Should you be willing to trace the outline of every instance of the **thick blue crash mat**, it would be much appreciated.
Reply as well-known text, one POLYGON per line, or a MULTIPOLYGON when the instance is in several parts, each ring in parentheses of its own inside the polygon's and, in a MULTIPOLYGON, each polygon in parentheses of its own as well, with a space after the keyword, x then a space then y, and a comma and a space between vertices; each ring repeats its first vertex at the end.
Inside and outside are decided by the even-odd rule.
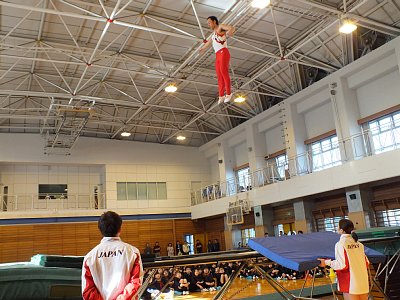
MULTIPOLYGON (((341 235, 331 232, 316 232, 314 233, 302 234, 290 236, 258 238, 252 239, 248 242, 249 247, 275 262, 287 268, 301 272, 315 268, 319 263, 318 258, 322 258, 335 259, 335 245, 338 241, 341 235)), ((371 263, 381 263, 385 262, 386 256, 374 250, 365 247, 365 252, 371 263)))

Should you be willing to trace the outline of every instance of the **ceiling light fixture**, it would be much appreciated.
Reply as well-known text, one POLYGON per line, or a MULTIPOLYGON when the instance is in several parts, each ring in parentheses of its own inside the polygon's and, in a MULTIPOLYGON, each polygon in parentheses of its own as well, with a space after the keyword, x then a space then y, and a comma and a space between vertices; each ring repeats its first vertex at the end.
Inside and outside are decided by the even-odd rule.
POLYGON ((177 91, 177 86, 175 84, 171 83, 169 84, 165 87, 165 91, 168 93, 173 93, 177 91))
POLYGON ((251 2, 251 6, 254 8, 263 9, 270 5, 270 0, 254 0, 251 2))
POLYGON ((245 96, 241 95, 238 95, 234 100, 235 103, 242 103, 246 101, 246 100, 245 96))
POLYGON ((121 136, 126 137, 132 136, 131 135, 131 133, 126 131, 125 131, 121 133, 121 136))
POLYGON ((339 29, 339 31, 340 33, 349 34, 356 30, 357 29, 357 25, 352 22, 353 21, 348 20, 344 20, 340 23, 342 24, 339 29))
POLYGON ((177 136, 176 139, 180 141, 182 141, 186 139, 186 137, 181 134, 177 136))

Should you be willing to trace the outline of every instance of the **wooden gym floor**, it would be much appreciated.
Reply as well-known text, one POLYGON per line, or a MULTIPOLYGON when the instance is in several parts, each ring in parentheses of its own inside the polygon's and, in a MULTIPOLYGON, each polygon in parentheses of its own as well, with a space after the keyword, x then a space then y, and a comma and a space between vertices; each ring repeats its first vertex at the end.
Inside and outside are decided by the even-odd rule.
MULTIPOLYGON (((270 294, 276 292, 267 281, 263 279, 254 280, 249 280, 241 278, 237 278, 234 282, 224 297, 224 299, 231 300, 235 299, 239 299, 256 296, 270 294)), ((190 293, 192 294, 181 296, 174 296, 175 299, 207 300, 212 299, 217 292, 215 290, 214 292, 190 293)), ((301 289, 304 282, 304 278, 299 280, 279 281, 283 286, 289 290, 301 289)), ((315 286, 326 285, 331 283, 331 278, 315 278, 315 286)), ((306 287, 311 287, 312 279, 308 279, 307 282, 306 287)), ((328 299, 332 299, 332 295, 331 297, 328 299)))

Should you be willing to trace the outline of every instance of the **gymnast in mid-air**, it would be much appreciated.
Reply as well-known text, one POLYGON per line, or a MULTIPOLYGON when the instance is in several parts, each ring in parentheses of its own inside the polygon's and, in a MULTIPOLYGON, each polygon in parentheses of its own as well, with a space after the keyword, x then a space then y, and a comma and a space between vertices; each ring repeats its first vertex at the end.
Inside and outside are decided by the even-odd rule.
POLYGON ((202 48, 201 46, 200 53, 202 54, 212 45, 216 54, 216 59, 215 66, 218 80, 219 94, 218 100, 218 104, 223 103, 221 102, 227 103, 230 101, 232 96, 231 91, 231 82, 229 73, 230 53, 227 47, 227 37, 233 36, 235 29, 232 25, 220 24, 216 16, 211 16, 207 18, 208 27, 213 30, 213 35, 209 40, 205 40, 202 48))

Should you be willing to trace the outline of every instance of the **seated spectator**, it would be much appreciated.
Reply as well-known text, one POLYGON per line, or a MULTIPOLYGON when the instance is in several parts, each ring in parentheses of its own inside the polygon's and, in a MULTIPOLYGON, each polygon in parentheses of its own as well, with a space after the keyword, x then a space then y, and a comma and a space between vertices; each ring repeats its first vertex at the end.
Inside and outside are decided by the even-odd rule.
POLYGON ((189 284, 186 279, 182 278, 182 275, 180 271, 176 272, 173 285, 174 293, 177 295, 184 295, 189 294, 189 284))
POLYGON ((200 291, 204 289, 205 289, 206 285, 205 285, 203 277, 201 273, 201 269, 197 269, 197 267, 194 271, 194 274, 192 278, 193 280, 194 286, 195 284, 194 291, 200 291))
POLYGON ((299 230, 297 234, 303 234, 303 231, 301 230, 299 230))
POLYGON ((149 284, 149 288, 147 289, 149 293, 157 293, 162 290, 163 286, 165 285, 162 281, 161 274, 157 273, 154 276, 153 281, 149 284))
POLYGON ((220 267, 218 271, 217 278, 217 288, 220 287, 221 287, 227 282, 229 278, 227 274, 225 272, 224 268, 220 267))
POLYGON ((214 291, 216 290, 215 285, 215 281, 208 267, 205 267, 203 270, 203 276, 205 289, 204 287, 203 291, 214 291))
POLYGON ((192 278, 192 271, 191 267, 188 267, 188 265, 185 269, 184 273, 183 274, 183 278, 185 278, 190 284, 190 282, 192 278))
POLYGON ((232 273, 236 271, 236 266, 233 266, 235 265, 231 262, 229 262, 227 267, 226 268, 226 273, 228 276, 232 275, 232 273))
MULTIPOLYGON (((164 285, 166 285, 169 280, 171 277, 171 275, 168 270, 164 270, 162 275, 161 279, 164 285)), ((172 284, 170 284, 171 286, 172 288, 172 284)))

